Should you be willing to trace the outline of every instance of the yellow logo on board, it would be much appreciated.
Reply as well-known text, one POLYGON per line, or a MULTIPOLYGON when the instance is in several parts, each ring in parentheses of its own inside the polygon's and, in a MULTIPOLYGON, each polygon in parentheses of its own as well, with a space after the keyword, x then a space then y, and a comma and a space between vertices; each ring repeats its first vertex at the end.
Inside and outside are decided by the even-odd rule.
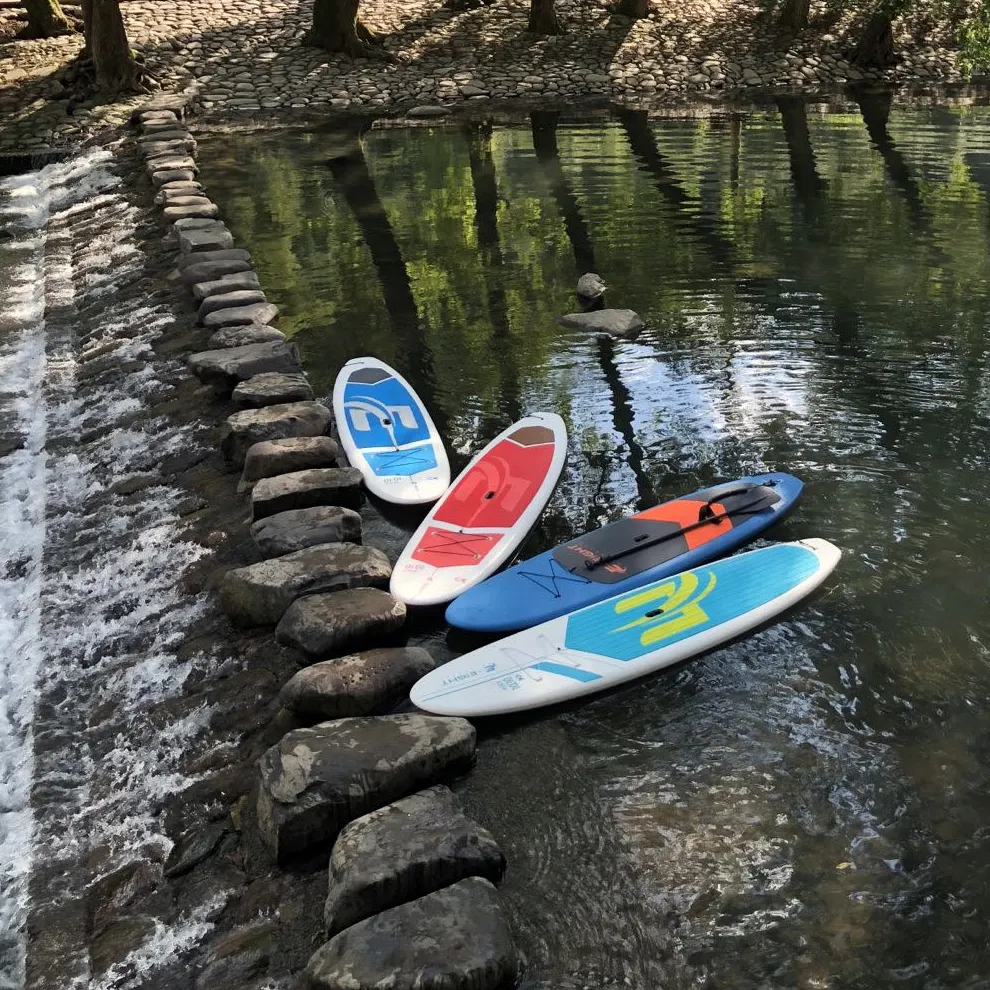
POLYGON ((638 627, 644 627, 640 639, 641 645, 647 646, 709 622, 709 616, 698 604, 716 587, 716 575, 709 570, 707 583, 703 588, 697 572, 687 572, 647 591, 623 599, 615 605, 615 613, 619 615, 653 604, 653 608, 629 623, 615 629, 612 633, 620 633, 638 627))

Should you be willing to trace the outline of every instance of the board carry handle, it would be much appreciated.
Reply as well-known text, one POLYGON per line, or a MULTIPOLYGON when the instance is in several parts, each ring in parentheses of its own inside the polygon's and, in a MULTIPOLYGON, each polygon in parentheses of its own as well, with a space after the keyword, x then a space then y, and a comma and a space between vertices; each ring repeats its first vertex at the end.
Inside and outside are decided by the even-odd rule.
POLYGON ((699 509, 699 520, 670 533, 665 534, 648 541, 627 547, 614 553, 599 557, 594 560, 585 560, 585 569, 592 570, 598 567, 615 561, 631 553, 660 544, 706 525, 719 522, 752 508, 767 498, 765 491, 758 497, 717 515, 712 508, 713 503, 732 496, 747 494, 770 486, 765 483, 758 485, 741 488, 724 492, 713 497, 699 509))

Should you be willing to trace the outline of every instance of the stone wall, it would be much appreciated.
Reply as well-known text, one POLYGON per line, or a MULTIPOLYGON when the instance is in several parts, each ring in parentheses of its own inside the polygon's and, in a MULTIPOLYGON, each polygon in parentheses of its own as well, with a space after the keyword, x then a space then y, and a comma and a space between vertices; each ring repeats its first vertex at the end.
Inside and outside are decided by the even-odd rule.
MULTIPOLYGON (((291 647, 301 666, 280 690, 273 740, 258 762, 256 797, 237 806, 238 817, 254 816, 262 845, 255 853, 292 868, 330 853, 323 945, 313 955, 299 981, 308 988, 392 987, 494 990, 514 984, 520 964, 496 889, 506 864, 491 834, 464 815, 446 783, 472 766, 476 732, 467 720, 391 712, 434 661, 425 650, 399 646, 406 608, 385 591, 392 568, 385 553, 362 544, 360 473, 339 463, 331 410, 314 399, 295 345, 275 327, 279 310, 268 302, 246 251, 238 247, 197 178, 196 140, 183 123, 181 106, 158 106, 137 113, 138 143, 176 258, 174 282, 193 299, 208 349, 189 354, 187 364, 200 381, 241 408, 226 418, 218 438, 223 460, 241 475, 238 488, 251 513, 252 562, 228 570, 218 582, 218 603, 235 627, 268 629, 273 643, 291 647)), ((272 935, 251 926, 220 938, 196 986, 236 986, 272 935)), ((219 823, 177 842, 165 874, 180 876, 219 848, 230 829, 219 823)))

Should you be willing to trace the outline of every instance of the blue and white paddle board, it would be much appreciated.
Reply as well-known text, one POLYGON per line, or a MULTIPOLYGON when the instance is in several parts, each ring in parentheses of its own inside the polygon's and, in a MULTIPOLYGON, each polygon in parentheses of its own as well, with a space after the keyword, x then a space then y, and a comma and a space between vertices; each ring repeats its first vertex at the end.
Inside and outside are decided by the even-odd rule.
POLYGON ((515 565, 464 592, 447 608, 446 619, 451 625, 472 631, 505 632, 526 628, 728 554, 750 542, 786 515, 799 499, 803 486, 798 478, 786 473, 770 473, 736 479, 672 500, 573 539, 556 548, 515 565))
POLYGON ((838 548, 823 539, 809 539, 752 550, 696 568, 528 629, 464 655, 428 673, 413 686, 410 698, 420 709, 440 715, 487 716, 535 708, 598 692, 698 655, 740 635, 777 616, 817 588, 833 570, 842 555, 838 548))
POLYGON ((338 373, 333 392, 333 409, 342 447, 351 465, 360 471, 369 492, 389 502, 406 505, 432 503, 442 496, 450 484, 449 462, 440 436, 422 401, 402 376, 382 361, 372 357, 360 357, 347 362, 338 373))

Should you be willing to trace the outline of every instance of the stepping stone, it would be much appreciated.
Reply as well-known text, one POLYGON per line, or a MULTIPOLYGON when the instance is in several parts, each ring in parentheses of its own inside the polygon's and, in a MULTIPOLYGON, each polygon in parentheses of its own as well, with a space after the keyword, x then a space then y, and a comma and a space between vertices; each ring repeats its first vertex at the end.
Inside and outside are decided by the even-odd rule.
POLYGON ((163 205, 167 208, 190 206, 214 205, 209 198, 195 190, 189 190, 179 194, 174 194, 162 197, 159 205, 163 205))
POLYGON ((189 169, 169 169, 161 168, 157 171, 149 169, 153 185, 157 188, 169 183, 191 181, 196 178, 196 172, 189 169))
POLYGON ((167 183, 159 188, 155 195, 154 202, 160 205, 177 196, 205 196, 203 184, 195 180, 188 181, 167 183))
POLYGON ((644 325, 642 320, 634 311, 627 309, 603 309, 594 312, 569 314, 556 319, 557 324, 565 327, 606 333, 614 337, 628 339, 637 335, 644 325))
POLYGON ((192 291, 194 299, 199 302, 218 294, 223 294, 234 291, 249 290, 260 288, 258 277, 254 271, 244 271, 244 272, 227 275, 215 280, 199 283, 192 286, 192 291))
POLYGON ((176 128, 181 126, 179 121, 162 120, 160 121, 152 121, 141 125, 141 128, 143 136, 152 137, 157 134, 165 134, 174 132, 176 128))
POLYGON ((255 521, 285 510, 328 505, 359 509, 363 501, 362 477, 359 471, 353 468, 318 468, 287 473, 259 480, 252 491, 252 517, 255 521))
POLYGON ((159 129, 149 133, 146 128, 143 134, 137 138, 137 143, 142 147, 146 147, 150 144, 176 140, 186 140, 195 141, 190 131, 176 123, 169 128, 159 129))
MULTIPOLYGON (((329 409, 321 404, 314 402, 298 402, 274 405, 258 409, 242 410, 228 417, 221 430, 220 446, 223 454, 228 463, 239 468, 243 467, 247 451, 252 445, 261 441, 295 437, 325 435, 332 419, 329 409)), ((284 508, 303 507, 285 504, 284 508)), ((272 345, 247 345, 252 346, 276 346, 272 345)))
POLYGON ((202 322, 208 328, 216 328, 246 324, 269 324, 274 322, 278 315, 278 309, 274 304, 266 302, 258 302, 250 304, 222 309, 210 313, 203 318, 202 322))
MULTIPOLYGON (((246 454, 241 480, 251 486, 264 478, 315 468, 333 467, 339 454, 338 443, 327 435, 310 437, 296 437, 259 442, 250 447, 246 454)), ((250 385, 254 378, 242 384, 250 385)))
POLYGON ((262 554, 267 558, 272 558, 324 543, 345 542, 362 543, 362 522, 360 514, 350 509, 334 506, 321 506, 281 512, 254 523, 251 528, 251 535, 262 554))
POLYGON ((186 219, 195 218, 209 219, 216 218, 219 211, 216 205, 205 199, 196 205, 166 206, 163 212, 163 218, 167 224, 186 219))
POLYGON ((198 252, 193 254, 180 256, 177 260, 177 265, 181 271, 185 271, 189 267, 206 263, 231 261, 250 262, 252 257, 246 249, 228 248, 209 251, 198 252))
POLYGON ((272 342, 204 351, 193 354, 187 358, 187 364, 193 374, 203 383, 214 383, 227 388, 233 388, 237 382, 268 372, 301 372, 300 355, 296 344, 288 341, 272 342))
MULTIPOLYGON (((235 404, 242 407, 253 408, 275 404, 313 399, 312 387, 304 375, 262 374, 239 384, 234 390, 232 397, 235 404)), ((331 466, 334 462, 325 462, 309 463, 270 472, 274 474, 303 469, 308 467, 331 466)), ((219 331, 215 337, 227 331, 219 331)))
POLYGON ((174 111, 163 109, 147 109, 138 113, 137 117, 142 127, 149 125, 155 125, 168 122, 171 126, 178 126, 178 117, 174 111))
POLYGON ((414 714, 336 720, 289 732, 259 759, 260 785, 258 800, 258 820, 261 834, 279 861, 314 848, 327 848, 349 821, 468 768, 473 758, 476 740, 475 730, 467 720, 414 714))
POLYGON ((278 642, 293 646, 315 660, 340 655, 349 650, 366 648, 385 641, 404 624, 406 613, 405 605, 386 592, 373 588, 361 588, 343 592, 309 595, 292 603, 276 627, 275 636, 278 642))
MULTIPOLYGON (((217 222, 213 226, 203 229, 181 229, 177 230, 179 248, 181 253, 186 254, 210 250, 232 248, 234 243, 232 233, 221 223, 217 222)), ((260 320, 256 322, 270 322, 267 320, 260 320)), ((250 320, 245 320, 241 322, 253 322, 250 320)))
POLYGON ((278 700, 283 707, 318 720, 367 715, 388 710, 408 696, 409 691, 418 679, 437 666, 430 653, 420 647, 374 649, 316 663, 298 672, 281 689, 278 700))
POLYGON ((391 572, 391 566, 383 551, 349 543, 331 543, 311 547, 276 558, 228 571, 221 581, 219 592, 220 607, 235 623, 242 626, 271 625, 277 624, 296 599, 302 596, 332 597, 321 594, 361 587, 387 585, 391 572))
POLYGON ((257 324, 249 324, 225 327, 211 335, 207 342, 209 348, 238 347, 246 345, 285 340, 285 334, 273 327, 257 324))
POLYGON ((182 232, 191 231, 211 231, 224 228, 225 226, 222 221, 219 221, 215 218, 190 217, 176 219, 173 224, 176 237, 182 232))
POLYGON ((137 139, 141 150, 146 157, 156 157, 170 155, 194 155, 197 149, 197 141, 187 132, 172 132, 149 135, 137 139))
MULTIPOLYGON (((236 259, 224 260, 210 259, 180 267, 180 278, 183 283, 190 285, 215 280, 226 275, 243 273, 251 270, 250 260, 240 260, 236 259)), ((194 253, 188 257, 195 259, 199 256, 194 253)), ((202 252, 207 255, 215 252, 202 252)))
POLYGON ((329 867, 329 891, 325 906, 325 924, 328 937, 369 917, 477 875, 497 884, 505 872, 505 859, 491 833, 466 816, 450 788, 438 784, 352 821, 342 830, 333 847, 329 867))
POLYGON ((189 154, 168 152, 146 157, 146 168, 151 174, 163 170, 179 170, 190 171, 198 175, 198 167, 194 159, 189 154))
POLYGON ((471 877, 367 919, 337 934, 313 954, 304 970, 301 986, 308 990, 495 990, 507 990, 516 984, 521 964, 499 896, 493 885, 481 877, 471 877))
POLYGON ((212 296, 204 300, 200 305, 198 312, 198 320, 201 324, 207 315, 217 310, 266 302, 267 300, 263 292, 258 289, 249 289, 245 290, 234 290, 212 296))

